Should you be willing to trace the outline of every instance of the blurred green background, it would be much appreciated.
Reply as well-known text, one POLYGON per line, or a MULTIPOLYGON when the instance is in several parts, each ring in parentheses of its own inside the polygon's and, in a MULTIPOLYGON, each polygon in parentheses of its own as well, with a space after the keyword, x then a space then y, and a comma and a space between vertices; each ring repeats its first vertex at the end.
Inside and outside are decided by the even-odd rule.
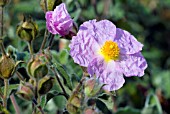
MULTIPOLYGON (((72 17, 75 21, 78 26, 84 22, 93 19, 101 20, 103 19, 107 19, 111 21, 118 27, 124 29, 128 31, 135 36, 138 40, 144 44, 144 47, 142 52, 148 63, 148 67, 146 71, 144 76, 140 78, 136 77, 126 78, 126 82, 120 90, 116 91, 116 95, 114 98, 114 109, 117 114, 139 114, 140 111, 143 114, 160 114, 158 113, 170 114, 170 50, 170 0, 62 0, 67 4, 67 8, 72 17)), ((45 29, 45 15, 41 8, 39 4, 40 0, 11 0, 10 4, 6 5, 4 18, 5 22, 4 26, 5 38, 5 46, 12 45, 20 52, 27 51, 27 47, 26 43, 20 40, 16 34, 16 27, 19 22, 23 20, 23 15, 29 15, 35 20, 39 27, 39 32, 38 36, 35 40, 34 45, 35 51, 39 51, 38 50, 42 41, 45 29)), ((55 40, 53 47, 53 53, 55 60, 62 64, 66 69, 68 73, 77 75, 81 76, 82 72, 78 66, 73 63, 66 50, 59 50, 59 39, 56 35, 55 40)), ((47 106, 47 110, 48 110, 54 113, 58 109, 62 109, 60 101, 55 100, 54 102, 50 101, 47 106)), ((17 98, 21 105, 24 114, 27 114, 29 109, 27 105, 32 103, 28 102, 24 103, 17 98), (24 109, 25 106, 28 109, 24 109)), ((109 106, 111 102, 108 98, 106 104, 109 106)), ((16 80, 12 78, 10 83, 18 83, 13 80, 16 80)), ((11 105, 10 110, 14 111, 11 105)))

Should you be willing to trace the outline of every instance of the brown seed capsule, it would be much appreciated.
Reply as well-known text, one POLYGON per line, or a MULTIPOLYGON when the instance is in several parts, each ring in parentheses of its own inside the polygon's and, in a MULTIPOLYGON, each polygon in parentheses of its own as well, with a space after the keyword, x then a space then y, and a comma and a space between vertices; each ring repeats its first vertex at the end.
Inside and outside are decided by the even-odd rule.
POLYGON ((0 62, 0 76, 4 79, 9 79, 13 74, 15 70, 15 63, 13 59, 8 56, 2 56, 0 62))
POLYGON ((75 93, 71 95, 67 102, 67 109, 69 112, 74 114, 78 114, 80 110, 79 110, 81 106, 82 96, 81 92, 79 95, 79 93, 75 93))
POLYGON ((38 25, 33 21, 31 17, 27 18, 25 16, 23 20, 17 27, 17 28, 16 32, 19 37, 24 40, 30 42, 34 39, 35 39, 36 35, 37 37, 38 31, 38 25))
MULTIPOLYGON (((62 3, 62 0, 46 0, 47 4, 47 11, 51 11, 55 9, 56 6, 62 3)), ((46 12, 45 5, 45 0, 41 0, 40 3, 40 5, 43 11, 46 12)))
POLYGON ((53 86, 53 82, 54 78, 49 76, 47 76, 43 77, 43 78, 39 80, 38 89, 39 94, 42 95, 43 95, 50 91, 53 86))
POLYGON ((34 77, 34 78, 38 79, 38 80, 47 75, 48 71, 48 67, 47 67, 46 63, 40 60, 39 57, 36 57, 36 58, 32 60, 28 63, 27 70, 30 76, 34 77))
POLYGON ((34 88, 33 87, 30 83, 24 82, 23 81, 20 85, 18 90, 16 94, 21 98, 25 100, 31 101, 34 97, 34 88))
POLYGON ((71 104, 67 104, 67 106, 66 107, 68 112, 72 114, 77 114, 78 112, 78 108, 71 104))

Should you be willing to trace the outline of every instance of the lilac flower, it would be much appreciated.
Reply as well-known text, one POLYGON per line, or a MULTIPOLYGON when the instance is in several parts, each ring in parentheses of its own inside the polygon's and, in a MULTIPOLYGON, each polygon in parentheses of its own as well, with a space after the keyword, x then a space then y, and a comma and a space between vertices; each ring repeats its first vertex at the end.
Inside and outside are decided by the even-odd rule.
POLYGON ((142 55, 140 51, 142 50, 143 45, 135 39, 135 37, 130 34, 130 33, 126 31, 116 27, 113 23, 107 20, 103 20, 98 22, 95 21, 97 20, 91 20, 87 22, 85 22, 81 25, 77 34, 77 36, 74 36, 69 46, 70 48, 70 54, 73 58, 74 62, 80 65, 88 68, 88 72, 91 76, 95 76, 101 83, 106 84, 103 89, 110 91, 117 90, 122 87, 125 81, 123 77, 123 75, 128 76, 126 77, 133 76, 138 76, 140 77, 144 75, 144 71, 147 67, 147 65, 146 61, 142 55))
POLYGON ((55 34, 60 34, 62 36, 68 35, 70 30, 72 29, 73 25, 73 21, 70 16, 68 12, 67 13, 66 5, 63 3, 61 4, 54 9, 54 11, 50 11, 46 12, 46 23, 47 29, 48 29, 50 33, 55 34))

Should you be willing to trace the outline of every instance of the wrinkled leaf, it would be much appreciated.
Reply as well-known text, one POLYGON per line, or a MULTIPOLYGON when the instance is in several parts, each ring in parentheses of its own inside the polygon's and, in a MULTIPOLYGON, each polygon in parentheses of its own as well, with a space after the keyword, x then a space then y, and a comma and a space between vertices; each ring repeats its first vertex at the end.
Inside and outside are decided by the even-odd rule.
POLYGON ((66 49, 62 49, 64 50, 61 50, 59 54, 59 58, 58 58, 61 64, 66 64, 68 61, 69 54, 67 50, 66 49))
POLYGON ((56 63, 55 65, 57 70, 59 74, 63 79, 65 85, 71 90, 72 90, 72 85, 71 78, 67 73, 65 70, 60 64, 56 63))
POLYGON ((106 105, 108 109, 113 110, 113 106, 114 104, 112 100, 111 101, 111 97, 110 96, 108 100, 100 99, 104 104, 105 102, 105 106, 106 105))
POLYGON ((56 96, 60 95, 58 94, 60 93, 56 91, 52 91, 48 93, 46 97, 46 105, 47 103, 47 102, 56 96))
MULTIPOLYGON (((10 84, 12 85, 8 85, 8 92, 7 96, 9 96, 13 90, 17 90, 19 85, 20 84, 10 84)), ((4 91, 4 85, 2 88, 2 91, 4 91)))
POLYGON ((50 91, 46 96, 46 101, 45 106, 48 102, 48 101, 52 99, 57 96, 61 96, 65 97, 67 100, 68 97, 69 96, 65 96, 62 92, 60 92, 53 90, 54 91, 50 91), (67 98, 66 98, 66 97, 67 97, 67 98))
POLYGON ((103 112, 105 114, 112 114, 110 110, 108 108, 104 102, 98 99, 95 100, 97 108, 103 112))

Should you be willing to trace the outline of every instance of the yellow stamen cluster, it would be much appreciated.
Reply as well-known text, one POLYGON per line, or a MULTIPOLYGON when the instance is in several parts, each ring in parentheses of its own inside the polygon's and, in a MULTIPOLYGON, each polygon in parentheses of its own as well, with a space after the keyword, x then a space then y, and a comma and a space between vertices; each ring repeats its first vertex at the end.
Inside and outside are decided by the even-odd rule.
POLYGON ((111 60, 117 60, 119 57, 120 50, 117 43, 112 41, 106 41, 102 48, 101 47, 100 52, 104 57, 105 61, 109 62, 107 61, 111 60))

